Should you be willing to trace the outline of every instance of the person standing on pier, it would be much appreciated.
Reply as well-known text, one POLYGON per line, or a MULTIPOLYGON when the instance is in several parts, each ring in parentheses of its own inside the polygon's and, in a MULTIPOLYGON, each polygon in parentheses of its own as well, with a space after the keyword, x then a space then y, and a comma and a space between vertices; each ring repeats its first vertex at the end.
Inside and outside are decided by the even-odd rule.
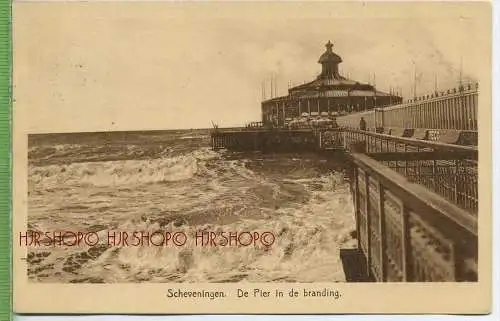
POLYGON ((338 128, 339 126, 337 122, 337 120, 335 116, 332 121, 332 127, 334 128, 338 128))
POLYGON ((365 131, 366 131, 366 120, 365 122, 364 117, 361 117, 359 125, 359 129, 365 131))

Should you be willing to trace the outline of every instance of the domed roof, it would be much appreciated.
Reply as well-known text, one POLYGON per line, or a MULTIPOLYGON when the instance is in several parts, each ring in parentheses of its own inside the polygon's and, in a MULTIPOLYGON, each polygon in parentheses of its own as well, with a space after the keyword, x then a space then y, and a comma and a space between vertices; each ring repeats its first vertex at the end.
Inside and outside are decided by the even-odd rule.
POLYGON ((327 41, 329 42, 325 45, 327 49, 326 50, 320 57, 318 61, 321 64, 329 62, 337 63, 337 64, 342 62, 342 60, 340 56, 336 54, 332 51, 333 44, 329 41, 327 41))

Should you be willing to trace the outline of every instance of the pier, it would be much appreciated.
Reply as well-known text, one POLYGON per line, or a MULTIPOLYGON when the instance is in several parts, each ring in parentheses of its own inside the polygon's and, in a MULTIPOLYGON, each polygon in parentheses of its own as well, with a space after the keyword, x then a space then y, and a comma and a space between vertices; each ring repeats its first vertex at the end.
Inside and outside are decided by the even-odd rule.
POLYGON ((229 130, 217 129, 211 133, 212 149, 278 151, 316 151, 344 158, 355 211, 357 250, 341 250, 347 281, 405 282, 452 282, 477 281, 478 249, 477 227, 478 199, 477 99, 477 86, 469 86, 439 94, 426 96, 395 105, 347 115, 337 118, 338 128, 324 128, 292 129, 284 126, 276 128, 255 127, 229 130), (356 129, 362 116, 367 122, 366 130, 356 129))

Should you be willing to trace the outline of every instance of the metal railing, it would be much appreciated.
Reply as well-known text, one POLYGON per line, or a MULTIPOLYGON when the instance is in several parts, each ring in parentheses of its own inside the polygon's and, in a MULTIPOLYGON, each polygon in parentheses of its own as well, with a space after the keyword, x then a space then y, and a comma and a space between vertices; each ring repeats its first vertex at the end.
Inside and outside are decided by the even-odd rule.
POLYGON ((354 113, 336 118, 339 125, 354 128, 358 128, 361 117, 365 119, 368 128, 374 129, 380 127, 420 128, 435 129, 478 130, 477 122, 478 114, 478 104, 479 88, 478 84, 468 85, 441 92, 435 92, 429 95, 421 96, 397 105, 387 106, 376 106, 377 108, 371 110, 354 113))
POLYGON ((422 185, 465 210, 476 215, 478 208, 478 171, 477 162, 478 152, 476 146, 464 146, 393 136, 377 133, 344 128, 344 129, 326 131, 321 134, 321 146, 331 146, 342 144, 343 148, 351 152, 362 152, 404 176, 409 183, 417 183, 422 185))

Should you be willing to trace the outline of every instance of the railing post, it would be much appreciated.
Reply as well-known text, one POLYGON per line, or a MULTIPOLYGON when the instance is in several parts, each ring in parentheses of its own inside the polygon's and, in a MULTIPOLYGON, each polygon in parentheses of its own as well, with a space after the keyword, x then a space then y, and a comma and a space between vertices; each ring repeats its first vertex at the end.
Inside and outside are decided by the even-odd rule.
POLYGON ((437 175, 436 177, 436 161, 435 158, 432 162, 433 169, 432 171, 433 175, 432 176, 432 180, 433 184, 432 185, 434 190, 436 190, 437 184, 438 183, 439 183, 439 180, 436 179, 437 175), (437 180, 438 182, 436 182, 437 180))
MULTIPOLYGON (((408 162, 405 158, 404 163, 404 172, 406 178, 408 174, 408 162)), ((407 150, 407 144, 404 144, 404 151, 406 154, 407 150)))
POLYGON ((359 172, 357 167, 355 163, 353 164, 354 184, 355 184, 354 189, 354 196, 355 214, 357 237, 357 246, 360 251, 362 249, 361 245, 360 228, 360 221, 359 200, 359 191, 358 178, 359 172))
POLYGON ((454 200, 455 204, 459 204, 458 201, 458 183, 459 165, 459 160, 455 160, 454 163, 455 163, 454 173, 454 200))
POLYGON ((386 231, 385 208, 384 191, 384 187, 379 179, 378 189, 379 187, 379 202, 378 206, 379 212, 379 220, 380 242, 381 246, 380 250, 381 256, 381 277, 384 283, 387 279, 387 261, 386 257, 387 257, 386 253, 387 247, 386 240, 387 242, 386 235, 386 231))
POLYGON ((365 204, 366 226, 366 235, 367 251, 366 255, 367 263, 367 271, 369 278, 372 274, 371 269, 371 221, 369 207, 370 209, 370 197, 369 180, 369 176, 366 170, 365 172, 365 178, 364 176, 365 184, 365 204))
POLYGON ((403 203, 401 204, 402 222, 402 248, 403 278, 403 282, 408 282, 412 280, 411 261, 411 239, 409 221, 409 214, 407 209, 403 203))

